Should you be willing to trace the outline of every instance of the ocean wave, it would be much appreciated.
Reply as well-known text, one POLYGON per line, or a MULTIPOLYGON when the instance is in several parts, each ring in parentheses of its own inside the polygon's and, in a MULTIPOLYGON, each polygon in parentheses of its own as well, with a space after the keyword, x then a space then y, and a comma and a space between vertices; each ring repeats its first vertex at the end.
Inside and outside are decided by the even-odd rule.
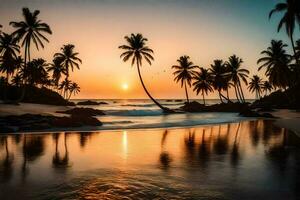
POLYGON ((131 110, 105 110, 106 114, 116 116, 158 116, 163 114, 161 110, 138 110, 135 109, 131 110))

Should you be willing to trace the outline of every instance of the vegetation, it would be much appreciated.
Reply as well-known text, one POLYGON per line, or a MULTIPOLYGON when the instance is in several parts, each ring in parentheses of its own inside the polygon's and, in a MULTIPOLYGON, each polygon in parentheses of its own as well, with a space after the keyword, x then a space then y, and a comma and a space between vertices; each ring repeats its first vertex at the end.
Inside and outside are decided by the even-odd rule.
POLYGON ((188 103, 189 103, 189 99, 188 95, 187 86, 191 87, 191 83, 193 78, 196 74, 195 68, 196 69, 199 67, 195 65, 190 61, 190 57, 185 55, 186 56, 182 56, 176 61, 180 64, 178 65, 173 65, 171 68, 177 70, 173 73, 175 76, 175 77, 174 81, 179 82, 180 80, 181 86, 181 87, 185 87, 186 98, 188 103))
POLYGON ((170 110, 164 107, 150 95, 144 83, 141 75, 140 68, 142 64, 143 59, 145 59, 148 64, 151 65, 154 58, 152 55, 154 51, 147 46, 146 45, 146 41, 147 43, 148 39, 143 37, 143 35, 138 33, 139 34, 132 34, 129 36, 125 36, 124 38, 126 42, 126 45, 122 45, 118 48, 124 50, 124 52, 119 56, 124 60, 122 61, 127 62, 131 57, 131 63, 132 67, 135 63, 136 64, 138 72, 139 78, 143 87, 144 90, 150 99, 160 108, 165 112, 170 112, 170 110))
POLYGON ((31 43, 35 46, 37 50, 45 47, 44 42, 49 42, 45 34, 52 34, 50 26, 39 19, 40 11, 36 10, 32 12, 27 8, 22 8, 24 20, 19 22, 10 22, 10 25, 16 30, 10 34, 4 32, 0 32, 0 72, 6 76, 1 78, 0 87, 3 88, 4 94, 1 94, 3 99, 8 102, 13 101, 30 101, 25 93, 27 88, 38 88, 33 90, 37 92, 48 91, 46 90, 38 90, 39 87, 41 89, 46 88, 49 90, 59 92, 63 95, 65 99, 70 99, 72 95, 76 95, 81 90, 78 84, 69 80, 70 69, 73 71, 75 67, 79 69, 79 64, 83 62, 78 57, 78 53, 74 51, 75 46, 71 44, 63 45, 61 53, 55 53, 52 63, 49 63, 42 58, 37 58, 31 59, 31 43), (18 88, 22 91, 19 98, 15 95, 11 95, 16 99, 6 99, 8 90, 12 90, 15 86, 15 92, 19 91, 18 88), (20 52, 21 47, 24 47, 24 56, 20 52), (61 81, 63 76, 65 76, 65 80, 61 81))

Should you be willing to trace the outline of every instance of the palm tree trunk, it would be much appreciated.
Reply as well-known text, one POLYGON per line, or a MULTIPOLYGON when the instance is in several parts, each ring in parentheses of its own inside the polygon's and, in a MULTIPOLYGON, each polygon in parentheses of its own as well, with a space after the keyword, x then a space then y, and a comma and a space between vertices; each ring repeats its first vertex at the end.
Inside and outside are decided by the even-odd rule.
POLYGON ((294 42, 293 35, 292 33, 290 37, 291 41, 292 47, 293 48, 294 56, 295 59, 297 64, 299 65, 299 61, 296 55, 295 45, 294 42))
POLYGON ((140 71, 139 63, 137 61, 137 66, 139 78, 140 80, 144 90, 150 99, 161 109, 165 112, 170 112, 170 111, 169 109, 164 107, 155 100, 150 94, 146 88, 143 81, 140 71))
POLYGON ((236 98, 238 101, 239 103, 240 101, 237 90, 236 85, 234 85, 235 92, 236 96, 236 98))
POLYGON ((245 100, 244 95, 240 81, 238 82, 239 84, 240 89, 241 93, 241 96, 243 100, 244 104, 245 102, 245 100))
POLYGON ((230 100, 229 95, 229 91, 228 87, 226 91, 227 92, 227 96, 228 102, 230 100))
POLYGON ((218 90, 219 96, 221 103, 223 103, 223 100, 222 99, 220 90, 218 90))
POLYGON ((204 94, 204 92, 202 92, 203 100, 205 106, 206 104, 204 94))
POLYGON ((187 101, 187 103, 191 103, 189 101, 188 92, 187 91, 186 80, 184 84, 185 86, 185 90, 187 101))

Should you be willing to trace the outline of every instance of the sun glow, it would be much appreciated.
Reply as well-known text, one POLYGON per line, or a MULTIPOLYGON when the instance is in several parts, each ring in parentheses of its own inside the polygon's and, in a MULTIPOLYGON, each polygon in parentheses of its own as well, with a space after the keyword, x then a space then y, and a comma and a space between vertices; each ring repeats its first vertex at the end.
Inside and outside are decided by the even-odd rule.
POLYGON ((127 83, 123 83, 122 86, 123 91, 124 90, 128 90, 128 84, 127 83))

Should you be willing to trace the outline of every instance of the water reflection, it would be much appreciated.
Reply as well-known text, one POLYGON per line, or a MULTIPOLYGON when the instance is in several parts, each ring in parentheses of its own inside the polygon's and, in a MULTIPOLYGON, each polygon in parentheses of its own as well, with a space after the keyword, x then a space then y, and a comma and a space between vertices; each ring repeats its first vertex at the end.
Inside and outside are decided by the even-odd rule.
POLYGON ((110 194, 112 199, 119 199, 122 194, 129 194, 128 199, 158 198, 173 199, 267 199, 294 199, 299 194, 300 180, 300 162, 299 139, 284 129, 274 127, 271 121, 265 121, 259 120, 228 124, 181 129, 136 131, 131 130, 112 132, 93 133, 89 132, 81 133, 69 133, 65 132, 39 135, 32 134, 16 135, 0 135, 0 200, 12 195, 9 191, 19 190, 21 193, 13 194, 24 199, 31 199, 35 196, 44 199, 51 199, 74 198, 79 194, 83 199, 87 198, 96 199, 100 196, 106 197, 110 194), (262 190, 263 185, 268 185, 268 191, 262 190), (31 196, 27 196, 29 189, 31 196), (60 176, 63 172, 64 176, 60 176))

